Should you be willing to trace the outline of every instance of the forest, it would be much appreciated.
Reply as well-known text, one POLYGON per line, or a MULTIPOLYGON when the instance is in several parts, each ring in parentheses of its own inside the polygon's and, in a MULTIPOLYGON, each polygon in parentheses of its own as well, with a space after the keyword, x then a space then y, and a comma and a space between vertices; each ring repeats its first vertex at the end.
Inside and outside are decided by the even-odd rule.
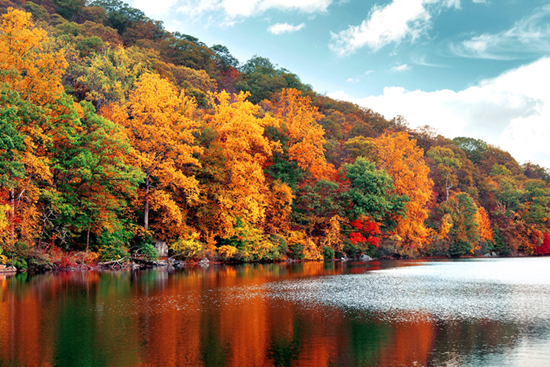
POLYGON ((193 36, 165 30, 162 23, 118 0, 0 0, 0 263, 22 268, 48 266, 58 269, 139 255, 156 259, 155 240, 167 243, 171 255, 185 260, 245 261, 316 260, 367 255, 378 258, 455 257, 493 253, 503 256, 550 255, 550 170, 530 162, 519 164, 508 152, 472 137, 447 139, 429 126, 410 128, 403 116, 389 120, 374 111, 316 93, 295 74, 258 55, 241 64, 223 44, 209 47, 193 36))

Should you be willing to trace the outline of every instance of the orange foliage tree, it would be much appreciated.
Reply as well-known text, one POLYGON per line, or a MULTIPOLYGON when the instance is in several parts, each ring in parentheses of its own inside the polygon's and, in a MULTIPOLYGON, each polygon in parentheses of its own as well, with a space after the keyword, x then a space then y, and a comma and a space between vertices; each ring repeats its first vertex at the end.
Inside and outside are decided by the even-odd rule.
MULTIPOLYGON (((410 139, 408 134, 403 132, 393 134, 385 133, 375 140, 379 167, 385 170, 393 180, 395 193, 400 196, 407 196, 410 200, 406 206, 406 216, 399 218, 395 231, 401 243, 413 251, 422 247, 428 232, 425 221, 428 217, 430 208, 433 183, 428 177, 429 169, 423 158, 423 150, 416 146, 416 142, 410 139)), ((401 249, 406 252, 406 248, 401 249)))
POLYGON ((269 125, 277 124, 274 118, 267 116, 259 118, 259 107, 246 100, 249 93, 241 93, 237 95, 231 95, 223 91, 209 96, 215 113, 204 116, 207 126, 215 131, 216 136, 212 143, 212 152, 219 151, 221 156, 217 157, 217 164, 222 166, 219 176, 223 176, 223 180, 218 187, 209 186, 210 196, 215 198, 210 211, 204 214, 216 218, 218 234, 223 238, 232 237, 237 220, 248 224, 261 226, 264 222, 266 205, 267 201, 274 202, 284 202, 290 200, 288 190, 281 186, 278 190, 282 196, 279 200, 272 195, 268 195, 269 191, 264 173, 263 166, 278 144, 269 141, 264 135, 264 128, 269 125))
POLYGON ((32 14, 10 8, 7 14, 2 15, 2 22, 0 28, 0 72, 0 82, 6 82, 23 98, 39 105, 45 105, 54 101, 62 92, 61 78, 68 64, 63 55, 63 50, 55 50, 55 45, 53 40, 49 38, 46 31, 35 27, 31 19, 32 14))
POLYGON ((326 141, 324 136, 325 132, 319 122, 323 116, 316 107, 312 106, 310 98, 306 96, 302 96, 300 92, 295 89, 283 89, 274 107, 275 116, 280 122, 282 132, 288 138, 287 147, 290 161, 296 161, 299 167, 304 170, 309 170, 314 179, 327 178, 332 178, 335 173, 334 168, 326 162, 323 145, 326 141))
POLYGON ((198 181, 189 172, 190 167, 200 165, 196 155, 202 150, 196 145, 194 134, 200 124, 192 118, 195 107, 194 101, 178 91, 172 84, 155 74, 143 74, 130 94, 128 101, 123 105, 113 104, 103 110, 105 116, 125 127, 131 144, 134 149, 128 158, 132 165, 141 169, 145 174, 145 184, 141 191, 144 219, 144 228, 148 230, 150 223, 150 209, 162 212, 158 229, 169 224, 177 228, 185 227, 185 214, 176 202, 175 193, 184 196, 186 204, 198 198, 198 181))

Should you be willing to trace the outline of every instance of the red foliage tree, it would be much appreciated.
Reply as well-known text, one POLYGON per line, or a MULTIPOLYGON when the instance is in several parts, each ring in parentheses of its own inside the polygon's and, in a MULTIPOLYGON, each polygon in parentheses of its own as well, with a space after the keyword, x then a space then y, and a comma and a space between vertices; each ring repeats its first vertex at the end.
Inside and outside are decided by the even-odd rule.
POLYGON ((349 238, 352 244, 365 243, 378 247, 379 243, 379 238, 380 232, 379 223, 372 222, 364 218, 355 219, 351 224, 357 231, 350 233, 349 238))
POLYGON ((550 234, 545 232, 542 244, 537 248, 536 249, 536 253, 539 255, 549 255, 550 253, 550 234))

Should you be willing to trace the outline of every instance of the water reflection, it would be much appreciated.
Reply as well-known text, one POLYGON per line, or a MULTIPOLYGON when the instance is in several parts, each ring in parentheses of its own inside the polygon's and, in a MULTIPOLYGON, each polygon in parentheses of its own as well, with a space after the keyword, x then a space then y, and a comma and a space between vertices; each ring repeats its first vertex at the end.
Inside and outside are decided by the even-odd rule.
POLYGON ((34 276, 26 274, 0 278, 0 366, 351 366, 441 366, 456 365, 487 366, 550 365, 550 293, 549 258, 447 262, 411 261, 407 262, 260 264, 186 269, 174 272, 159 270, 141 272, 83 273, 63 273, 34 276))

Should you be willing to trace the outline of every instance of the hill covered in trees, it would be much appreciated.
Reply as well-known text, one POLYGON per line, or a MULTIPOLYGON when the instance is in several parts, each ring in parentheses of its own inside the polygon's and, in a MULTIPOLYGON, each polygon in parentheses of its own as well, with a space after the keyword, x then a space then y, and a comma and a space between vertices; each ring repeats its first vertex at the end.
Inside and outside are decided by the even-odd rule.
POLYGON ((320 259, 365 254, 380 257, 457 256, 495 252, 501 255, 550 254, 550 171, 532 163, 519 164, 509 153, 475 138, 446 139, 429 127, 410 129, 403 118, 388 120, 371 110, 317 94, 296 75, 257 55, 241 65, 222 44, 209 47, 193 36, 165 31, 161 22, 147 18, 144 13, 117 0, 97 0, 87 4, 82 0, 0 1, 0 261, 21 266, 51 264, 61 267, 71 263, 123 258, 131 251, 155 257, 154 240, 166 241, 174 255, 187 259, 207 257, 222 260, 320 259))

